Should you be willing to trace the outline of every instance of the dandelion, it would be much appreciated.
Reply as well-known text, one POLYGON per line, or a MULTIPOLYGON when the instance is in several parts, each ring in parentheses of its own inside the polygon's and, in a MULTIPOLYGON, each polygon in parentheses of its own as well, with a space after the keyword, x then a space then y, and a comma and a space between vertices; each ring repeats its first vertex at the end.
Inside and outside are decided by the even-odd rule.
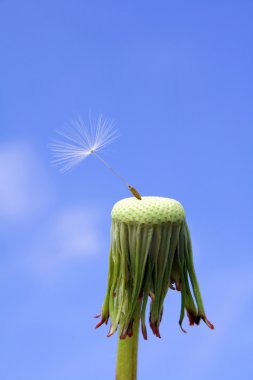
POLYGON ((134 198, 126 198, 116 203, 112 210, 111 245, 110 250, 109 269, 107 290, 101 312, 101 319, 96 328, 110 320, 110 328, 107 336, 111 336, 119 329, 118 353, 117 360, 116 379, 121 380, 136 379, 137 367, 138 332, 140 323, 144 339, 147 339, 146 316, 146 310, 149 297, 150 299, 149 323, 152 331, 156 337, 160 338, 160 325, 162 318, 165 298, 169 289, 175 289, 181 292, 181 308, 179 320, 179 324, 183 332, 187 332, 182 327, 185 311, 188 316, 190 325, 199 324, 202 319, 212 330, 214 327, 206 316, 193 262, 191 240, 183 207, 179 202, 173 199, 158 197, 146 196, 140 201, 134 198))
POLYGON ((95 124, 91 124, 89 129, 85 128, 84 124, 80 119, 72 124, 72 128, 67 132, 58 132, 62 139, 51 144, 54 155, 53 164, 65 172, 81 162, 90 155, 94 156, 128 187, 134 197, 123 199, 115 204, 111 213, 112 222, 107 289, 99 318, 96 328, 110 321, 108 337, 119 331, 116 376, 116 380, 137 380, 137 359, 139 330, 140 326, 144 340, 148 338, 146 322, 146 312, 150 298, 148 317, 151 330, 156 337, 161 338, 160 329, 164 308, 164 301, 168 291, 176 290, 181 293, 181 306, 179 318, 179 324, 182 331, 186 332, 182 325, 186 311, 191 326, 199 324, 202 319, 209 328, 215 328, 207 318, 193 262, 191 239, 183 206, 177 200, 155 196, 147 196, 141 197, 138 191, 133 187, 100 156, 100 150, 115 140, 117 134, 112 124, 100 116, 95 124))
POLYGON ((124 183, 135 197, 140 200, 141 196, 137 190, 127 182, 125 178, 103 159, 98 152, 106 146, 114 141, 118 136, 116 129, 113 128, 113 123, 104 118, 100 115, 95 123, 90 120, 89 128, 86 127, 84 123, 80 118, 77 120, 72 122, 69 129, 66 131, 56 131, 61 138, 60 140, 55 140, 49 145, 53 153, 53 158, 51 162, 52 165, 58 167, 61 172, 67 172, 80 163, 89 156, 92 155, 98 159, 102 163, 121 181, 124 183))

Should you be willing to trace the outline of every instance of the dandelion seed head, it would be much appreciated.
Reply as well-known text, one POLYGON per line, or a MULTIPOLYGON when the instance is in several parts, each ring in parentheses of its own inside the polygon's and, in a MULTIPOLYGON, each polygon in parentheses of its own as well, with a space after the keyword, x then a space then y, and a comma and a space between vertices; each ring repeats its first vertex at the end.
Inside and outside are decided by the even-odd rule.
POLYGON ((50 144, 50 148, 53 154, 53 157, 51 161, 52 166, 58 167, 61 172, 65 172, 68 171, 81 162, 90 155, 96 153, 115 140, 118 136, 117 130, 114 127, 113 122, 112 122, 100 115, 95 121, 90 119, 87 127, 80 117, 76 120, 71 122, 71 123, 66 129, 61 131, 59 129, 57 132, 60 138, 55 140, 50 144))

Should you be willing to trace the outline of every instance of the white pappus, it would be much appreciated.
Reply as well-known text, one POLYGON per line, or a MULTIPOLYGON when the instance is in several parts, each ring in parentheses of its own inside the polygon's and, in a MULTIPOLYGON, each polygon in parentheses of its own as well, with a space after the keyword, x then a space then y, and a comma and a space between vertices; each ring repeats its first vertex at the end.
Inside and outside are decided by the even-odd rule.
POLYGON ((104 118, 100 115, 95 122, 90 121, 89 127, 86 127, 81 118, 79 118, 71 123, 69 128, 65 131, 58 130, 57 132, 60 137, 60 139, 53 140, 49 146, 53 154, 51 162, 52 165, 58 167, 60 171, 64 173, 68 171, 81 162, 90 155, 94 156, 101 162, 118 178, 128 187, 131 192, 137 199, 141 200, 141 196, 137 190, 132 186, 111 166, 98 154, 98 151, 102 150, 104 147, 114 141, 118 136, 117 130, 114 127, 112 122, 104 118))

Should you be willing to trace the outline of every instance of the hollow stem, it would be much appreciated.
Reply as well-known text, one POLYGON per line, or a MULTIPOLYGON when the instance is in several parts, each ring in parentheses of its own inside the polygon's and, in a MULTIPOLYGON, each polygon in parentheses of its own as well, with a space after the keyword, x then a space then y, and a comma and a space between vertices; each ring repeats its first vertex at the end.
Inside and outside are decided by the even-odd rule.
POLYGON ((138 303, 134 317, 133 330, 133 337, 127 337, 124 339, 120 339, 120 334, 122 327, 121 325, 119 331, 118 344, 117 358, 116 373, 116 380, 137 380, 137 366, 138 346, 138 342, 140 319, 140 308, 141 304, 139 301, 138 303))

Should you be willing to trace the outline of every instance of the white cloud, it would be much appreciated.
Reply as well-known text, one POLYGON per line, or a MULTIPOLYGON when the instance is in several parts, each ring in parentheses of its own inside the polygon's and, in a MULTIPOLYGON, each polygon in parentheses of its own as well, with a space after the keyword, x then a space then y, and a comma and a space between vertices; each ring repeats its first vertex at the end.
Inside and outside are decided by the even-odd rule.
POLYGON ((98 241, 99 241, 96 231, 97 217, 96 219, 95 213, 92 209, 76 207, 72 207, 62 211, 56 216, 52 230, 57 242, 59 248, 63 257, 68 258, 72 258, 75 256, 85 256, 93 254, 98 250, 99 245, 98 241))
POLYGON ((9 260, 10 270, 14 271, 24 271, 46 280, 48 273, 53 277, 70 263, 97 253, 101 247, 101 239, 98 233, 98 226, 101 213, 97 213, 98 206, 77 205, 63 206, 59 209, 46 207, 51 199, 53 190, 54 196, 57 189, 51 187, 50 179, 47 175, 39 156, 33 145, 25 141, 11 141, 0 145, 0 225, 6 225, 6 233, 11 233, 21 225, 34 226, 32 234, 28 233, 22 237, 22 245, 10 253, 13 257, 15 251, 15 261, 9 260), (33 224, 38 220, 42 222, 33 224))
POLYGON ((22 222, 32 217, 41 211, 42 211, 48 201, 49 192, 48 189, 48 181, 44 174, 36 153, 30 144, 26 142, 12 142, 0 145, 0 219, 12 222, 22 222))
POLYGON ((90 257, 98 253, 101 248, 101 237, 99 232, 99 217, 96 212, 97 207, 94 208, 81 206, 70 206, 55 212, 51 218, 44 226, 42 230, 39 230, 34 239, 29 250, 29 254, 26 261, 26 265, 29 272, 43 279, 49 279, 49 275, 54 277, 56 273, 61 271, 63 267, 86 257, 90 257))

